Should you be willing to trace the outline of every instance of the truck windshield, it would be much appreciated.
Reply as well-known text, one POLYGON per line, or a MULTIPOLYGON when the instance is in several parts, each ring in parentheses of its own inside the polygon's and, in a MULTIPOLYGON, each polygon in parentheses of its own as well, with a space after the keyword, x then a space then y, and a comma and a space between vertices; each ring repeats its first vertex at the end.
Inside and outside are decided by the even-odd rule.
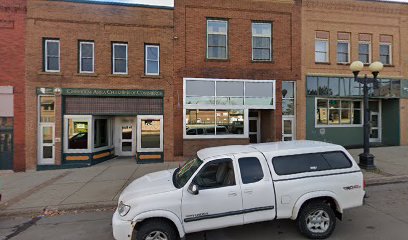
POLYGON ((180 188, 184 187, 184 186, 195 172, 201 165, 204 162, 197 157, 194 158, 186 162, 183 166, 179 168, 174 172, 173 179, 173 183, 176 188, 180 188))

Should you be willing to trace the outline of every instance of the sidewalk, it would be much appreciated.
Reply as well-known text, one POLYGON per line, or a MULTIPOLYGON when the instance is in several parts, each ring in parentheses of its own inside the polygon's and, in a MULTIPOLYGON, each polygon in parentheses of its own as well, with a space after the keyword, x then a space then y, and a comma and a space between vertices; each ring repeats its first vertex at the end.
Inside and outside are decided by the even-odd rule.
MULTIPOLYGON (((88 168, 32 172, 22 173, 8 173, 0 175, 0 190, 3 198, 0 204, 0 216, 4 215, 25 214, 41 214, 45 209, 62 211, 67 210, 97 209, 104 208, 114 208, 117 204, 117 200, 122 190, 133 180, 151 172, 178 167, 179 163, 174 162, 158 164, 137 165, 132 159, 126 158, 117 158, 88 168)), ((408 181, 408 147, 389 147, 385 148, 373 148, 372 152, 376 157, 375 161, 376 165, 379 169, 373 172, 363 172, 368 185, 382 184, 386 183, 408 181)), ((358 155, 363 151, 360 149, 354 149, 349 151, 358 162, 358 155)))

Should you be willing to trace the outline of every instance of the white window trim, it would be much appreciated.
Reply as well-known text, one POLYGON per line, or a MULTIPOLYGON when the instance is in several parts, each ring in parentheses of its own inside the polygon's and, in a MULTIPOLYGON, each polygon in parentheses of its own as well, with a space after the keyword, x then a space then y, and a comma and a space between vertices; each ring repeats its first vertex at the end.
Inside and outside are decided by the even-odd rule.
MULTIPOLYGON (((382 64, 387 65, 392 65, 393 63, 393 57, 392 53, 393 53, 392 47, 392 43, 387 43, 381 42, 380 45, 381 48, 381 45, 385 45, 389 47, 389 54, 390 62, 388 64, 384 63, 382 64)), ((380 59, 381 57, 381 51, 380 53, 380 59)))
POLYGON ((252 22, 252 61, 268 62, 273 60, 272 57, 272 23, 268 22, 252 22), (270 50, 269 59, 265 60, 254 59, 254 37, 268 37, 269 39, 270 46, 269 49, 270 50), (270 35, 254 34, 253 26, 257 24, 269 24, 271 28, 271 33, 270 35))
MULTIPOLYGON (((314 122, 315 128, 330 128, 355 127, 363 127, 364 119, 364 106, 363 99, 359 99, 341 98, 317 98, 316 96, 315 100, 314 111, 314 122), (349 101, 353 102, 357 101, 361 102, 360 105, 360 114, 361 124, 344 124, 332 125, 328 124, 326 125, 317 123, 316 115, 317 105, 317 101, 322 99, 325 100, 332 100, 349 101)), ((350 110, 354 111, 354 107, 350 110)), ((327 109, 329 110, 330 108, 328 107, 327 109)))
POLYGON ((128 73, 128 44, 126 43, 113 43, 112 46, 112 66, 113 74, 122 75, 127 75, 128 73), (125 46, 126 48, 126 72, 116 72, 115 65, 115 46, 125 46))
POLYGON ((45 47, 44 52, 45 50, 44 57, 45 58, 44 61, 45 65, 44 68, 45 72, 52 72, 56 73, 60 72, 61 68, 60 59, 60 40, 54 39, 45 39, 45 47), (49 70, 48 67, 48 43, 50 42, 54 42, 58 43, 58 70, 49 70))
POLYGON ((138 115, 137 118, 137 124, 136 128, 137 132, 137 151, 138 153, 149 152, 163 152, 163 138, 164 134, 163 129, 163 115, 138 115), (160 148, 142 148, 141 145, 142 130, 141 125, 142 120, 146 120, 144 119, 153 120, 160 120, 160 148))
POLYGON ((90 41, 80 41, 80 48, 79 65, 79 72, 82 73, 94 73, 95 71, 95 59, 94 42, 90 41), (92 71, 82 71, 82 45, 84 45, 85 44, 91 44, 92 46, 92 71))
POLYGON ((345 64, 346 64, 350 63, 350 57, 351 53, 350 40, 338 40, 337 43, 347 43, 348 45, 348 53, 347 51, 348 57, 347 62, 342 62, 338 61, 338 60, 337 54, 339 53, 338 51, 338 47, 337 45, 336 57, 337 59, 336 59, 338 63, 345 64))
POLYGON ((314 51, 315 55, 315 62, 318 63, 329 63, 330 61, 330 57, 329 59, 330 53, 329 55, 330 51, 330 48, 329 39, 317 38, 315 38, 315 48, 314 46, 315 53, 314 51), (326 61, 316 61, 316 51, 317 53, 316 45, 316 41, 322 41, 326 43, 326 61))
POLYGON ((254 110, 259 109, 269 109, 273 110, 276 109, 276 80, 260 80, 238 79, 223 79, 201 78, 184 78, 183 81, 183 139, 224 139, 228 138, 231 139, 235 138, 238 139, 249 138, 249 108, 254 110), (214 97, 217 97, 216 90, 216 85, 217 81, 222 82, 244 82, 244 95, 243 97, 245 102, 245 82, 261 82, 259 83, 271 82, 273 85, 273 105, 268 106, 246 105, 225 105, 193 104, 186 104, 186 82, 189 81, 215 81, 214 93, 214 97), (244 134, 212 135, 205 135, 201 136, 193 135, 187 135, 186 132, 186 109, 198 110, 196 109, 211 110, 215 110, 215 115, 217 110, 244 110, 244 134))
POLYGON ((37 107, 37 119, 38 123, 37 146, 37 164, 40 165, 54 165, 55 163, 55 147, 54 145, 53 148, 53 159, 43 159, 42 156, 42 151, 43 144, 41 140, 42 138, 41 133, 42 129, 40 129, 44 126, 49 126, 53 127, 53 144, 55 145, 55 122, 41 122, 41 97, 54 97, 54 115, 55 113, 55 107, 56 100, 54 95, 38 95, 37 98, 38 102, 37 107), (42 159, 42 163, 41 164, 39 163, 40 159, 42 159))
POLYGON ((229 22, 226 20, 208 19, 207 20, 207 27, 206 32, 207 40, 206 53, 207 51, 206 57, 207 59, 224 60, 228 59, 229 58, 228 39, 228 34, 229 22), (225 35, 226 37, 226 57, 224 58, 219 58, 209 57, 209 39, 208 37, 210 34, 215 35, 225 35), (209 27, 209 22, 225 22, 226 24, 226 32, 224 33, 211 33, 208 31, 209 27))
POLYGON ((64 153, 92 153, 93 149, 93 136, 93 120, 92 115, 64 115, 64 141, 63 139, 64 147, 64 153), (68 146, 68 130, 69 126, 68 123, 68 119, 71 119, 77 121, 84 121, 88 122, 88 148, 86 149, 69 149, 68 146))
POLYGON ((160 74, 160 45, 145 45, 145 75, 152 76, 159 76, 160 74), (158 66, 158 72, 156 73, 149 73, 148 70, 148 60, 157 62, 158 66), (148 56, 147 52, 148 48, 157 48, 158 52, 158 56, 157 60, 152 59, 148 59, 148 56))
MULTIPOLYGON (((369 48, 369 61, 368 63, 364 63, 364 64, 368 64, 372 63, 372 45, 371 41, 359 41, 359 45, 362 44, 368 44, 369 48)), ((358 56, 360 55, 360 51, 358 51, 358 56)))

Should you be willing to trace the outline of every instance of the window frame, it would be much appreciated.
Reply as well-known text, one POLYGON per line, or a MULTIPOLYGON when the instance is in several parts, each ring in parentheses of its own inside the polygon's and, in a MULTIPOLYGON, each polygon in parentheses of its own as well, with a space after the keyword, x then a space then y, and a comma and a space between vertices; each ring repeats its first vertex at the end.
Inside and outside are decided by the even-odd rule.
MULTIPOLYGON (((112 74, 117 75, 128 75, 128 63, 129 65, 128 58, 128 43, 124 42, 112 42, 112 74), (116 72, 115 65, 115 59, 116 61, 115 54, 115 46, 125 46, 126 48, 126 59, 125 57, 126 63, 126 72, 116 72)), ((120 59, 122 59, 121 57, 120 59)))
POLYGON ((160 45, 158 44, 145 44, 145 75, 148 76, 159 76, 160 74, 160 45), (148 59, 148 52, 147 54, 148 48, 157 48, 158 54, 157 60, 148 59), (153 61, 157 62, 158 68, 158 69, 157 73, 149 73, 148 70, 148 61, 153 61))
POLYGON ((61 46, 60 39, 54 38, 45 38, 44 41, 44 71, 46 72, 55 73, 59 73, 61 70, 61 61, 60 57, 61 53, 61 46), (48 43, 51 42, 58 43, 58 70, 52 70, 48 69, 48 43))
POLYGON ((367 64, 371 64, 372 62, 372 42, 370 41, 359 41, 358 44, 358 59, 360 62, 360 44, 367 44, 369 48, 368 51, 368 56, 369 62, 367 63, 362 61, 365 65, 367 64))
MULTIPOLYGON (((94 73, 95 73, 95 45, 94 41, 84 41, 80 40, 79 43, 79 73, 89 74, 94 73), (82 45, 84 45, 85 44, 91 44, 92 46, 92 71, 83 71, 82 68, 82 45)), ((88 59, 90 58, 85 58, 88 59)))
MULTIPOLYGON (((350 40, 337 40, 337 44, 336 46, 337 50, 336 53, 336 57, 337 63, 342 64, 349 64, 350 62, 351 49, 350 45, 350 40), (347 43, 348 47, 347 56, 347 61, 345 62, 341 62, 338 57, 339 51, 338 44, 340 43, 347 43)), ((345 54, 344 53, 344 52, 340 52, 341 53, 345 54)))
POLYGON ((206 21, 206 59, 209 60, 228 60, 229 58, 229 49, 228 45, 229 37, 228 39, 229 29, 229 21, 226 19, 207 18, 206 21), (210 34, 208 30, 209 28, 209 23, 212 22, 225 22, 226 24, 226 32, 225 34, 215 33, 210 33, 213 35, 225 35, 226 37, 226 47, 225 45, 226 53, 225 58, 219 58, 209 57, 209 36, 210 34))
POLYGON ((390 43, 380 42, 379 49, 380 47, 379 55, 380 53, 380 59, 381 61, 381 56, 385 56, 386 55, 382 55, 381 52, 381 46, 388 46, 389 50, 389 56, 388 54, 389 59, 389 63, 382 63, 385 65, 391 65, 393 64, 392 49, 393 49, 392 47, 392 43, 390 43))
POLYGON ((237 79, 224 79, 202 78, 184 78, 183 81, 183 139, 207 139, 244 138, 249 138, 249 109, 276 109, 276 80, 259 80, 237 79), (218 110, 244 110, 244 134, 235 134, 213 135, 186 135, 186 114, 187 110, 201 110, 214 110, 214 114, 216 114, 218 110), (217 91, 216 82, 244 82, 244 105, 217 105, 216 103, 212 104, 186 104, 187 81, 211 81, 215 82, 214 93, 214 100, 216 100, 217 95, 217 91), (254 83, 272 83, 272 91, 273 105, 245 105, 245 82, 254 83))
POLYGON ((272 157, 271 162, 273 168, 273 172, 278 176, 281 177, 288 176, 292 176, 302 174, 308 174, 319 173, 327 171, 333 171, 351 169, 353 168, 354 164, 353 162, 347 154, 340 150, 336 150, 332 151, 314 152, 299 153, 295 154, 277 155, 272 157), (313 155, 315 154, 319 154, 328 164, 331 168, 330 169, 310 171, 312 170, 309 169, 309 171, 305 171, 287 174, 278 174, 275 167, 274 160, 277 158, 281 157, 302 156, 313 155), (350 166, 346 168, 332 168, 329 162, 324 156, 324 154, 328 154, 331 153, 342 153, 346 158, 350 164, 350 166))
POLYGON ((315 37, 315 44, 314 51, 315 59, 315 63, 330 63, 330 48, 329 39, 319 38, 315 37), (325 42, 326 46, 326 52, 317 51, 316 45, 317 41, 325 42), (326 57, 326 61, 317 61, 316 56, 317 56, 316 53, 325 53, 326 57))
POLYGON ((251 25, 252 29, 251 28, 252 32, 252 61, 257 62, 272 62, 273 60, 273 52, 272 54, 273 48, 273 44, 272 46, 273 40, 272 38, 273 34, 273 23, 271 22, 253 21, 251 25), (267 49, 265 48, 255 48, 254 45, 254 38, 256 37, 260 37, 264 38, 268 37, 269 39, 269 59, 255 59, 254 56, 254 49, 267 49), (271 32, 269 36, 265 35, 254 35, 254 25, 256 25, 257 24, 269 24, 271 32))
MULTIPOLYGON (((314 122, 315 128, 331 128, 352 127, 363 127, 364 117, 364 108, 363 106, 364 104, 362 99, 339 98, 337 98, 315 97, 314 114, 314 122), (326 100, 328 105, 327 106, 328 114, 330 109, 329 102, 331 100, 336 100, 340 101, 339 106, 339 108, 334 108, 338 110, 339 110, 339 115, 340 123, 336 125, 327 123, 327 125, 323 124, 318 124, 316 116, 318 107, 317 106, 318 100, 326 100), (346 109, 341 107, 341 103, 342 101, 351 102, 351 106, 349 110, 353 113, 355 109, 353 103, 356 102, 360 102, 360 115, 361 123, 359 124, 352 124, 354 123, 348 124, 341 124, 341 111, 346 109)), ((351 122, 353 122, 353 119, 351 119, 351 122)))
POLYGON ((164 141, 164 132, 163 128, 164 124, 163 119, 163 115, 139 115, 137 116, 137 120, 136 131, 137 131, 136 135, 137 139, 136 138, 137 144, 137 149, 136 149, 138 153, 155 152, 163 152, 164 146, 163 139, 164 141), (142 130, 141 125, 143 120, 159 120, 160 122, 160 147, 158 148, 142 148, 142 130))
POLYGON ((227 157, 223 158, 219 158, 211 160, 207 162, 204 162, 199 170, 196 171, 196 174, 191 177, 191 181, 190 185, 192 183, 196 184, 200 191, 208 190, 217 189, 228 187, 233 187, 239 185, 238 181, 237 180, 237 173, 236 168, 234 165, 234 160, 230 157, 227 157), (196 179, 206 168, 212 164, 224 163, 225 162, 231 162, 232 168, 233 172, 234 170, 235 185, 216 187, 210 187, 202 188, 196 183, 196 179))

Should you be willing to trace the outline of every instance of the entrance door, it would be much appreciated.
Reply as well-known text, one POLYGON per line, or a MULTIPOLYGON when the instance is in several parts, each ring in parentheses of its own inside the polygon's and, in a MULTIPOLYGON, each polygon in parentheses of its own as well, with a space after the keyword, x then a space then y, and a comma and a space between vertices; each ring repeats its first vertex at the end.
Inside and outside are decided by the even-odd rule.
POLYGON ((381 131, 382 133, 381 114, 381 102, 379 101, 370 101, 369 105, 370 111, 370 142, 381 142, 382 140, 381 131))
POLYGON ((258 117, 249 117, 249 133, 250 143, 258 143, 261 141, 260 130, 260 123, 259 114, 258 117))
POLYGON ((283 117, 282 120, 282 141, 291 141, 295 140, 295 121, 294 117, 283 117))
POLYGON ((136 153, 136 118, 132 117, 128 117, 130 118, 116 118, 115 124, 116 136, 115 147, 116 147, 115 151, 117 155, 122 156, 134 156, 136 153))
POLYGON ((9 170, 13 169, 13 132, 9 130, 5 130, 5 131, 0 130, 0 170, 9 170))
POLYGON ((55 164, 55 143, 54 139, 55 133, 55 125, 53 124, 41 124, 40 127, 40 132, 39 139, 40 145, 38 163, 40 165, 51 165, 55 164))

